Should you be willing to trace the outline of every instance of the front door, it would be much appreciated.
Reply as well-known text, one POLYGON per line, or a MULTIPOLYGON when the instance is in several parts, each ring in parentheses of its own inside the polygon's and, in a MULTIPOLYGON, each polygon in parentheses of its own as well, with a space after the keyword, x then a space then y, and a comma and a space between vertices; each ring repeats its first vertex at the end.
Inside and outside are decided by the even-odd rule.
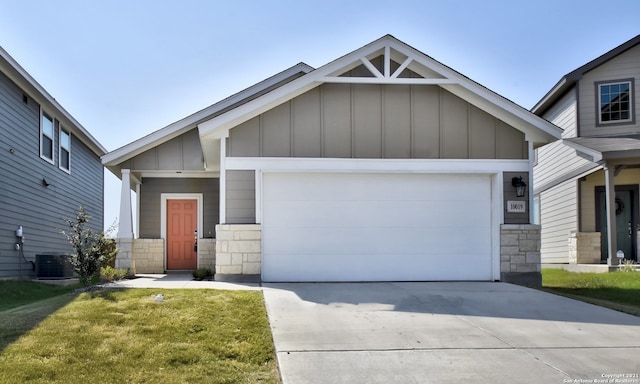
MULTIPOLYGON (((637 194, 637 187, 629 186, 615 186, 615 193, 616 219, 616 229, 617 249, 624 251, 625 259, 636 260, 636 247, 637 218, 635 201, 637 194)), ((606 193, 604 187, 597 187, 596 191, 597 207, 596 230, 601 232, 601 260, 606 262, 608 254, 608 240, 606 218, 606 193)))
POLYGON ((197 268, 197 253, 196 249, 197 227, 197 200, 167 200, 167 270, 193 270, 197 268))

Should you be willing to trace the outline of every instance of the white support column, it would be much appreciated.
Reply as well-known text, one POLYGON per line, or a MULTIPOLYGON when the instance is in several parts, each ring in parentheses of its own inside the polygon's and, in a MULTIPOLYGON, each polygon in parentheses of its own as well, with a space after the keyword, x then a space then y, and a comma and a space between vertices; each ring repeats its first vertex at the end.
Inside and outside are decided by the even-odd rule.
POLYGON ((131 175, 129 169, 121 169, 122 179, 120 209, 119 221, 117 237, 117 242, 118 252, 115 263, 116 268, 124 268, 129 269, 130 273, 136 274, 135 259, 133 252, 133 244, 134 238, 131 199, 131 175))
POLYGON ((226 136, 222 136, 220 140, 220 167, 219 190, 219 223, 223 225, 226 221, 226 156, 226 136))
POLYGON ((129 169, 121 169, 122 178, 121 193, 120 207, 119 224, 117 236, 119 238, 124 238, 133 239, 133 224, 131 200, 131 177, 129 169))
POLYGON ((616 229, 615 184, 614 179, 615 167, 607 163, 604 168, 605 176, 605 182, 606 200, 605 204, 606 208, 606 216, 607 234, 608 248, 607 263, 609 266, 614 265, 614 261, 616 257, 617 247, 617 227, 616 229))
POLYGON ((534 223, 534 205, 533 203, 534 199, 533 190, 534 192, 533 183, 533 170, 535 159, 535 151, 533 147, 533 142, 530 140, 527 141, 528 149, 529 169, 527 182, 528 186, 528 199, 529 223, 532 224, 534 223))

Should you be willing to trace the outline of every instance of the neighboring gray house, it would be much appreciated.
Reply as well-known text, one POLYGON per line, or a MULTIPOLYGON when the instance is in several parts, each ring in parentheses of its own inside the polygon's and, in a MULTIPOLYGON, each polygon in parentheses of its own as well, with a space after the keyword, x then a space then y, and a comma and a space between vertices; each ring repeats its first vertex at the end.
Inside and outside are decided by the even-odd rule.
POLYGON ((79 207, 84 206, 91 217, 90 226, 99 232, 103 229, 103 204, 104 169, 99 158, 107 152, 94 137, 78 122, 4 50, 0 47, 0 173, 2 177, 0 184, 0 278, 34 277, 33 263, 37 253, 70 253, 69 244, 60 232, 66 226, 62 218, 73 218, 79 207), (15 249, 20 240, 15 233, 21 227, 24 238, 23 253, 15 249))
POLYGON ((583 264, 618 263, 616 256, 617 250, 623 250, 625 259, 637 261, 638 256, 640 161, 640 124, 636 117, 640 105, 637 95, 640 88, 640 35, 564 76, 532 110, 535 114, 544 118, 564 129, 561 140, 539 148, 537 152, 537 164, 534 168, 535 197, 540 209, 542 263, 583 264))
POLYGON ((316 69, 301 63, 256 85, 104 156, 103 164, 122 177, 118 266, 132 268, 137 272, 157 272, 212 267, 219 274, 260 274, 264 281, 337 281, 494 280, 540 282, 539 227, 532 225, 531 196, 526 188, 517 193, 515 186, 531 185, 534 148, 558 139, 562 130, 389 35, 316 69), (138 206, 135 240, 130 201, 130 190, 137 191, 138 206))

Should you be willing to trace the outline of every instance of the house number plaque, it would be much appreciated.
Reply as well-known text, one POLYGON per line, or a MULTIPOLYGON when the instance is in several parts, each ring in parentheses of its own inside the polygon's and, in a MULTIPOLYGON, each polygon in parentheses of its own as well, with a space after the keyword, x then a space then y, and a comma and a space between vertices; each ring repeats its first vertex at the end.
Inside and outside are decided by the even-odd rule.
POLYGON ((507 212, 510 213, 526 213, 526 202, 524 201, 507 201, 507 212))

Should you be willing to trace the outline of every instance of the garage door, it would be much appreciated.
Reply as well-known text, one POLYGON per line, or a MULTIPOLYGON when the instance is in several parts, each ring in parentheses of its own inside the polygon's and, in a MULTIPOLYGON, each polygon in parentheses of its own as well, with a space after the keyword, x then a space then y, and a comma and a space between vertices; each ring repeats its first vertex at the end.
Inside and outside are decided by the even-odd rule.
POLYGON ((291 173, 263 173, 263 280, 272 282, 297 281, 427 281, 450 280, 492 280, 491 235, 491 179, 489 175, 410 174, 291 173))

